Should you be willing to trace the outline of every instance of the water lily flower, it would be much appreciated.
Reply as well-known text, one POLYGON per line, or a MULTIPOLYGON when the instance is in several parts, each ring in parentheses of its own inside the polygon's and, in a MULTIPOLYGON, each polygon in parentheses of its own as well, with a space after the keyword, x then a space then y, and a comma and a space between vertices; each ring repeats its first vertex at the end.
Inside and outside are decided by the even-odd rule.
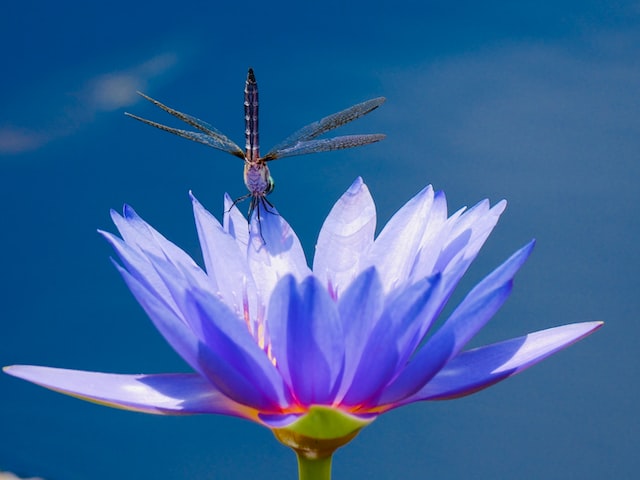
POLYGON ((154 414, 221 414, 245 418, 270 428, 279 440, 297 451, 301 478, 329 478, 331 454, 382 413, 413 402, 450 399, 472 394, 518 373, 597 330, 602 322, 568 324, 470 350, 464 348, 504 303, 511 291, 515 275, 532 251, 533 241, 521 248, 471 290, 447 318, 435 324, 452 293, 507 206, 504 200, 491 207, 486 200, 448 216, 445 195, 427 186, 399 210, 375 239, 376 217, 374 203, 365 184, 358 178, 332 209, 320 232, 311 270, 296 234, 277 212, 263 213, 260 225, 255 213, 249 224, 226 196, 223 226, 191 195, 196 224, 206 270, 201 269, 186 253, 167 240, 126 205, 122 216, 112 211, 112 218, 122 238, 102 231, 117 253, 122 265, 115 263, 129 288, 165 339, 191 367, 195 373, 126 375, 18 365, 5 368, 7 373, 57 391, 109 406, 154 414))

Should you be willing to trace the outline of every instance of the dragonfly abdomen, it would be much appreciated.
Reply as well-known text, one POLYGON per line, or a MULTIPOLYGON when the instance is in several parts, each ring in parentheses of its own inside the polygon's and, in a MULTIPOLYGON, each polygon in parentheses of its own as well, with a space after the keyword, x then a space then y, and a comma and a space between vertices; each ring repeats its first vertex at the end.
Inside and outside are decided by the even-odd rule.
POLYGON ((245 89, 245 100, 244 104, 245 112, 245 127, 246 149, 246 159, 250 162, 255 162, 259 157, 259 141, 258 118, 258 110, 259 106, 258 99, 258 86, 252 69, 249 69, 245 89))

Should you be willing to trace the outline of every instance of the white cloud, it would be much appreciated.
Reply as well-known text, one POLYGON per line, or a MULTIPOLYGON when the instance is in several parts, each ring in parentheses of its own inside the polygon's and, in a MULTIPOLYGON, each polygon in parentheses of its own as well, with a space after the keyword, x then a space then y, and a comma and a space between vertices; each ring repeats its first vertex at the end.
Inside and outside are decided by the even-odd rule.
POLYGON ((39 477, 21 478, 9 472, 0 472, 0 480, 43 480, 39 477))
POLYGON ((11 154, 34 150, 47 143, 49 139, 46 135, 32 131, 17 128, 9 126, 4 128, 0 127, 0 153, 11 154))
POLYGON ((149 79, 158 77, 173 68, 177 63, 177 55, 170 53, 165 53, 154 57, 128 70, 98 75, 89 82, 85 93, 87 102, 97 110, 102 111, 115 110, 135 103, 138 99, 136 91, 146 89, 149 79))
POLYGON ((76 94, 70 96, 61 90, 66 86, 37 85, 37 91, 50 93, 42 103, 31 97, 17 100, 21 104, 27 104, 19 111, 28 110, 34 112, 33 117, 45 123, 41 125, 30 124, 26 126, 18 125, 17 121, 4 122, 0 126, 0 154, 18 154, 39 149, 51 141, 74 133, 93 120, 98 113, 116 110, 135 103, 138 99, 135 91, 145 89, 151 80, 157 81, 164 77, 178 66, 179 55, 174 52, 165 52, 153 56, 138 63, 131 67, 116 71, 97 73, 90 73, 72 89, 76 94), (50 101, 57 96, 63 99, 57 103, 50 101))

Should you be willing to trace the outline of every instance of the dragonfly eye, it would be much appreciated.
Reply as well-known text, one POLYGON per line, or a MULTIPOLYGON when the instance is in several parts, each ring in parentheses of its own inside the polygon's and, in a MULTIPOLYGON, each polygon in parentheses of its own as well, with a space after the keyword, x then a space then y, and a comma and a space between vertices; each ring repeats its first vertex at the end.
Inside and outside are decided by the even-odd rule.
POLYGON ((272 177, 270 175, 267 181, 267 187, 265 193, 265 195, 267 195, 274 191, 275 186, 275 182, 272 177))

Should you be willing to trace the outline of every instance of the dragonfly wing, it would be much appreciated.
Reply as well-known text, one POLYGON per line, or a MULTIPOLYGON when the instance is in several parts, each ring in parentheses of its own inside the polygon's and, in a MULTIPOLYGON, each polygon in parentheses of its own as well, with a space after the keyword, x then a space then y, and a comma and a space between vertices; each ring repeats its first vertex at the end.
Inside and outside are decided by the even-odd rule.
MULTIPOLYGON (((336 113, 323 118, 302 128, 295 132, 273 148, 265 157, 279 158, 283 155, 275 156, 272 155, 279 151, 285 151, 295 146, 300 142, 304 142, 315 138, 328 131, 335 129, 364 115, 379 107, 386 99, 383 97, 379 97, 358 104, 336 113)), ((348 147, 339 147, 342 148, 350 148, 348 147)))
POLYGON ((183 130, 166 126, 129 113, 124 114, 128 116, 144 123, 162 130, 179 136, 229 153, 244 159, 244 154, 240 148, 233 142, 226 137, 222 136, 222 138, 208 134, 183 130))
POLYGON ((308 154, 312 153, 330 151, 350 148, 377 142, 385 138, 385 134, 369 134, 365 135, 352 135, 336 137, 332 138, 306 141, 300 141, 291 147, 275 151, 264 157, 265 161, 281 158, 308 154))
POLYGON ((154 99, 138 91, 138 94, 163 110, 193 127, 199 130, 212 139, 208 142, 197 140, 191 136, 201 138, 200 134, 183 130, 175 129, 142 118, 128 113, 127 115, 155 127, 183 137, 191 139, 228 152, 236 156, 244 158, 244 152, 231 140, 225 135, 207 123, 192 116, 178 111, 169 107, 154 99), (181 133, 192 133, 192 136, 188 135, 184 135, 181 133))

